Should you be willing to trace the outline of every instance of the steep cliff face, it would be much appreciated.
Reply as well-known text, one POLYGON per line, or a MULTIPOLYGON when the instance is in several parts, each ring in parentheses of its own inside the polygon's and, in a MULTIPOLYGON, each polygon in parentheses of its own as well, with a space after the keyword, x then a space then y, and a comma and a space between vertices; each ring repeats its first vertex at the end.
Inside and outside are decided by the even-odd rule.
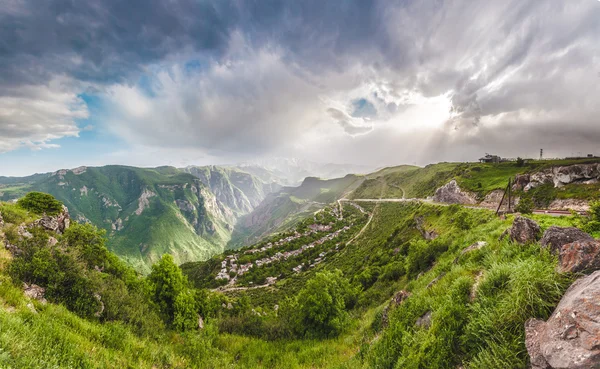
POLYGON ((260 204, 265 197, 271 193, 279 190, 281 186, 273 182, 269 183, 264 182, 255 176, 232 167, 206 166, 203 167, 191 166, 183 169, 187 173, 189 173, 200 179, 205 186, 213 193, 218 201, 224 206, 228 208, 237 216, 249 213, 260 204))

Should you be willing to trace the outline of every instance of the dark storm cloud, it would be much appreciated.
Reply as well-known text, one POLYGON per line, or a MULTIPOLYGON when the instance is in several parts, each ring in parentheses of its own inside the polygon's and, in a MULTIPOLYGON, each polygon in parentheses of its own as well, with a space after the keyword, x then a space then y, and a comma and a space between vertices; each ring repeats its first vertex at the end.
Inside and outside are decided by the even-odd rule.
POLYGON ((450 104, 435 134, 423 129, 412 141, 438 140, 454 144, 434 144, 428 150, 431 160, 443 160, 448 152, 481 151, 496 137, 521 143, 524 137, 554 136, 570 147, 582 141, 580 131, 591 137, 597 132, 600 60, 600 3, 592 0, 498 1, 449 0, 361 1, 190 0, 70 1, 5 0, 0 12, 0 138, 12 138, 0 151, 23 146, 44 147, 53 139, 78 134, 77 120, 89 114, 79 94, 91 90, 106 102, 107 125, 130 142, 154 146, 195 148, 215 154, 265 152, 291 142, 299 148, 305 144, 304 134, 319 126, 318 134, 335 135, 343 131, 345 135, 334 139, 340 146, 326 145, 325 150, 346 150, 342 140, 376 142, 366 136, 382 138, 368 152, 398 148, 380 132, 398 130, 415 120, 430 128, 439 115, 413 108, 441 96, 450 104), (368 102, 357 108, 356 101, 368 102))
POLYGON ((0 72, 0 83, 6 84, 23 83, 36 83, 48 79, 50 75, 66 73, 77 79, 105 82, 112 82, 119 80, 140 69, 146 64, 163 58, 186 47, 218 54, 227 42, 232 25, 236 20, 235 6, 230 2, 222 1, 211 2, 188 0, 169 1, 151 0, 116 1, 70 1, 66 0, 36 1, 24 1, 14 2, 14 6, 0 11, 0 72))

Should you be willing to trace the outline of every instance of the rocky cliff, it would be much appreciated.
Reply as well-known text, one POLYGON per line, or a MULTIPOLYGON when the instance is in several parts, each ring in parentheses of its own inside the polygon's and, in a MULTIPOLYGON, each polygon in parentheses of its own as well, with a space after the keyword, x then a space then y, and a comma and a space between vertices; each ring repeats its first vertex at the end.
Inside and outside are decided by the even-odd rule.
POLYGON ((535 173, 521 174, 516 176, 513 188, 515 190, 529 191, 531 189, 547 183, 551 183, 556 187, 561 187, 571 183, 588 184, 600 183, 600 163, 595 164, 578 164, 566 166, 557 166, 545 169, 535 173))

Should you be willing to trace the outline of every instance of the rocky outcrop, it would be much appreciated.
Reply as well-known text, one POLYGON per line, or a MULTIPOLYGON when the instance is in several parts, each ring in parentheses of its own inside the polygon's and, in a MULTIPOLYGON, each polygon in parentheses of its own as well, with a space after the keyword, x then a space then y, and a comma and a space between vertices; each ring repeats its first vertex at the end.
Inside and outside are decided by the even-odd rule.
POLYGON ((24 295, 32 299, 35 299, 43 303, 47 302, 45 298, 45 288, 39 286, 35 284, 30 284, 24 283, 23 286, 24 291, 24 295))
POLYGON ((138 207, 135 212, 136 215, 141 215, 145 209, 149 206, 149 199, 152 197, 156 196, 156 194, 148 189, 146 189, 148 188, 144 189, 140 196, 138 200, 138 207))
POLYGON ((382 327, 385 328, 389 325, 389 315, 390 309, 397 307, 405 301, 411 294, 407 291, 403 290, 396 293, 391 299, 388 305, 384 309, 382 315, 382 327))
POLYGON ((195 207, 189 202, 190 201, 177 199, 175 202, 178 208, 183 211, 190 212, 190 213, 195 211, 195 207))
POLYGON ((547 322, 534 319, 527 321, 525 325, 527 350, 530 356, 531 365, 532 369, 575 369, 600 368, 600 270, 591 275, 577 280, 567 291, 554 312, 547 322))
POLYGON ((583 212, 586 212, 590 210, 590 206, 589 202, 585 200, 575 199, 556 199, 551 202, 548 207, 549 210, 567 210, 567 211, 571 210, 583 212))
POLYGON ((502 199, 504 195, 504 191, 502 190, 495 190, 486 195, 484 199, 480 204, 479 202, 479 206, 488 208, 493 209, 495 210, 502 199))
POLYGON ((546 169, 535 173, 530 174, 516 175, 515 182, 513 189, 526 191, 546 183, 551 183, 556 187, 561 187, 568 184, 575 183, 589 184, 594 183, 598 183, 600 179, 600 163, 593 164, 578 164, 566 166, 558 166, 546 169))
POLYGON ((415 219, 416 228, 426 240, 430 241, 435 239, 439 236, 438 233, 433 230, 429 230, 425 229, 424 224, 425 220, 423 216, 416 216, 415 219))
POLYGON ((70 217, 68 209, 63 205, 61 213, 55 216, 44 216, 40 219, 32 224, 36 226, 41 226, 47 230, 55 232, 61 235, 70 225, 70 217))
POLYGON ((545 232, 541 240, 542 247, 548 247, 553 253, 558 254, 564 245, 579 241, 592 241, 593 237, 577 228, 572 227, 562 228, 564 227, 550 226, 545 232))
POLYGON ((573 273, 588 273, 600 269, 600 241, 594 240, 581 240, 563 246, 559 255, 559 270, 564 273, 566 272, 573 273))
POLYGON ((477 202, 474 196, 467 192, 462 191, 459 186, 456 180, 452 180, 452 181, 445 185, 437 189, 435 194, 433 198, 433 201, 441 203, 456 204, 476 204, 477 202))
POLYGON ((509 232, 511 241, 524 244, 535 242, 539 239, 541 233, 541 229, 538 224, 534 221, 530 219, 521 216, 517 216, 514 221, 512 226, 509 232))

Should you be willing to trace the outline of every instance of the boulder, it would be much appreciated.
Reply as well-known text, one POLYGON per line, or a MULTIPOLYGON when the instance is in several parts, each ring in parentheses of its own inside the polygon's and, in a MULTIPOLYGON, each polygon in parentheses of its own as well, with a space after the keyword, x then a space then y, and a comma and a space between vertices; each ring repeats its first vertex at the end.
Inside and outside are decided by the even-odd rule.
POLYGON ((37 220, 34 224, 42 227, 47 230, 52 231, 56 233, 61 234, 70 227, 70 217, 68 209, 63 205, 61 213, 55 216, 50 216, 44 215, 41 219, 37 220))
POLYGON ((441 203, 456 204, 476 204, 477 202, 475 198, 470 194, 461 190, 456 180, 452 180, 447 184, 437 189, 435 194, 433 198, 433 201, 441 203))
POLYGON ((32 299, 35 299, 43 303, 47 302, 44 296, 45 294, 45 290, 44 288, 34 284, 30 284, 24 283, 23 286, 24 291, 24 295, 32 299))
POLYGON ((548 247, 552 252, 556 254, 560 253, 562 246, 578 241, 592 241, 593 237, 577 228, 571 227, 562 228, 564 227, 552 226, 546 230, 541 240, 542 247, 548 247))
POLYGON ((584 273, 592 272, 600 269, 600 241, 594 240, 581 240, 563 246, 559 255, 559 268, 560 272, 579 273, 579 272, 584 273))
POLYGON ((514 242, 525 244, 535 242, 538 240, 541 232, 540 226, 534 221, 530 219, 521 216, 517 216, 514 221, 509 233, 510 233, 510 239, 514 242))
POLYGON ((521 191, 525 189, 526 187, 530 182, 530 175, 528 174, 517 174, 514 180, 514 183, 512 189, 515 191, 521 191))
POLYGON ((531 319, 525 323, 526 339, 526 347, 529 354, 532 369, 577 369, 600 368, 600 270, 591 275, 579 279, 568 289, 551 317, 545 322, 535 319, 531 319))

